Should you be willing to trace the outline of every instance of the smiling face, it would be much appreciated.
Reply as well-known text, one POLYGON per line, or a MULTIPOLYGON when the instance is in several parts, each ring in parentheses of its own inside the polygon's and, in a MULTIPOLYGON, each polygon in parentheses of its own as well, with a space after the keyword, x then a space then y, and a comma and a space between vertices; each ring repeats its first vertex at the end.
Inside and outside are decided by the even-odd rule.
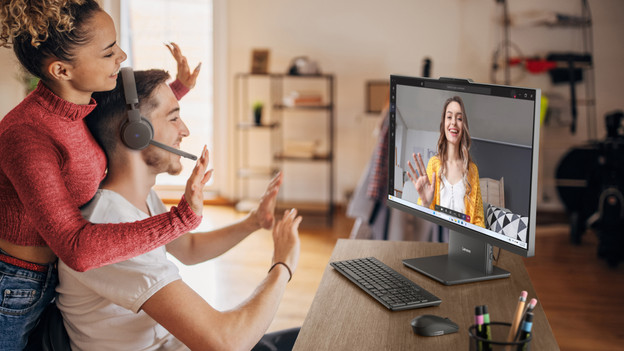
POLYGON ((127 56, 123 50, 117 45, 115 27, 111 18, 105 11, 97 11, 87 24, 91 38, 86 43, 77 47, 74 53, 75 58, 70 64, 71 77, 70 81, 72 88, 79 92, 90 94, 94 92, 107 91, 114 89, 116 85, 117 75, 119 71, 121 63, 126 60, 127 56))
POLYGON ((447 142, 455 146, 458 146, 461 140, 464 126, 463 125, 463 121, 464 117, 462 109, 460 104, 455 101, 451 101, 447 106, 445 110, 444 119, 444 131, 447 142))
MULTIPOLYGON (((172 147, 179 149, 182 139, 189 135, 189 130, 180 117, 180 110, 178 102, 170 87, 164 83, 155 89, 150 98, 154 103, 154 109, 148 114, 154 129, 154 140, 172 147)), ((182 170, 182 165, 180 161, 180 156, 151 145, 143 150, 143 159, 149 166, 153 167, 156 173, 162 173, 166 172, 172 175, 178 175, 182 170)))

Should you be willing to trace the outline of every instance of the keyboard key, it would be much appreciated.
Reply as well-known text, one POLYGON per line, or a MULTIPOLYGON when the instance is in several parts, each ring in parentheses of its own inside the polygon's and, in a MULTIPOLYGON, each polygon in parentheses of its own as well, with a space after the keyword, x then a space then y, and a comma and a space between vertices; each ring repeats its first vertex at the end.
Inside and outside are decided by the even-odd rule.
POLYGON ((356 273, 351 270, 347 268, 344 268, 343 271, 350 276, 357 280, 361 280, 360 277, 356 273))

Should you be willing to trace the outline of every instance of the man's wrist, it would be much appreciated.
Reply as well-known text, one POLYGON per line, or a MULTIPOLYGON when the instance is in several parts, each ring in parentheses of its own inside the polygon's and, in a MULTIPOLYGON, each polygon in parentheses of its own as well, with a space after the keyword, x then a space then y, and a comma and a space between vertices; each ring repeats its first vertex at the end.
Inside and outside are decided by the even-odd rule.
POLYGON ((292 278, 292 271, 289 266, 285 263, 280 261, 276 262, 275 262, 268 271, 269 274, 272 270, 280 268, 286 271, 287 271, 289 279, 288 280, 289 283, 292 278))

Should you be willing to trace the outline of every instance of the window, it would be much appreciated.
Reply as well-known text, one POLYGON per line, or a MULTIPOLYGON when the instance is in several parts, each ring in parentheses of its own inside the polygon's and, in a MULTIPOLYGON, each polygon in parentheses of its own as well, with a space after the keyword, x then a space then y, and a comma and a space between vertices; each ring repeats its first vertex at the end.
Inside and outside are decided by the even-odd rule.
MULTIPOLYGON (((167 70, 174 80, 177 70, 175 61, 165 46, 165 43, 174 42, 178 44, 189 63, 191 70, 201 61, 201 71, 196 86, 180 101, 181 116, 191 132, 190 136, 184 139, 181 148, 198 156, 205 143, 212 152, 213 132, 213 41, 213 9, 211 0, 121 0, 120 17, 121 45, 128 55, 128 64, 137 69, 161 68, 167 70)), ((182 159, 184 169, 181 175, 173 176, 162 174, 157 177, 157 189, 161 191, 173 191, 179 196, 194 166, 194 161, 182 159)))

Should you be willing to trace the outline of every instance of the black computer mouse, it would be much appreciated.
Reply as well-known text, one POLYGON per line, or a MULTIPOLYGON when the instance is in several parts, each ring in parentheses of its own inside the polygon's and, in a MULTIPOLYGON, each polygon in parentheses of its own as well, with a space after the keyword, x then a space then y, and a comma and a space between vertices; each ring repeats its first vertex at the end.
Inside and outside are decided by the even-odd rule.
POLYGON ((414 333, 424 336, 436 336, 453 333, 457 332, 459 329, 458 325, 449 319, 434 315, 429 315, 425 314, 417 317, 412 320, 411 323, 414 333))

